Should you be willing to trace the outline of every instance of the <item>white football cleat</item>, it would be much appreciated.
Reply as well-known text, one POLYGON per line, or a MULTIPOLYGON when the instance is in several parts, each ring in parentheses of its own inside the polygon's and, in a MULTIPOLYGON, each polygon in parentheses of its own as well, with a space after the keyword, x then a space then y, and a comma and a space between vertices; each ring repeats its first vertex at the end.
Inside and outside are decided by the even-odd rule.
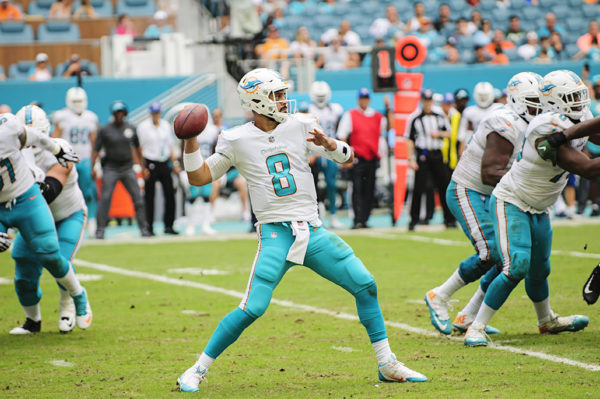
POLYGON ((194 365, 185 371, 177 380, 177 384, 181 392, 195 392, 199 391, 199 386, 202 381, 207 381, 206 376, 208 369, 201 369, 201 366, 194 365))
POLYGON ((440 297, 434 290, 429 290, 425 296, 425 302, 429 309, 430 313, 430 319, 432 324, 437 330, 446 335, 451 334, 452 330, 451 324, 449 320, 448 309, 448 301, 440 297))
POLYGON ((76 322, 77 326, 81 329, 87 329, 91 325, 92 321, 92 312, 87 295, 85 288, 80 295, 72 296, 76 312, 76 322))
POLYGON ((566 331, 573 332, 581 330, 585 328, 589 323, 589 319, 587 316, 579 315, 574 315, 562 317, 554 313, 551 318, 547 321, 538 326, 541 334, 548 333, 554 334, 566 331))
MULTIPOLYGON (((471 325, 475 319, 475 316, 460 312, 453 321, 452 325, 453 329, 462 334, 466 332, 471 325)), ((491 335, 496 334, 500 334, 500 330, 494 327, 488 325, 485 330, 486 334, 491 335)))
POLYGON ((464 340, 464 345, 470 347, 483 346, 487 346, 488 342, 487 337, 485 331, 485 325, 481 323, 477 322, 473 322, 467 331, 464 340))
POLYGON ((207 235, 209 235, 211 236, 216 234, 216 230, 214 230, 208 222, 202 224, 202 232, 207 235))
POLYGON ((187 226, 185 234, 187 235, 185 236, 194 236, 195 234, 195 225, 191 224, 187 226))
POLYGON ((41 331, 41 320, 37 322, 27 317, 25 323, 21 326, 16 327, 11 330, 8 334, 15 335, 22 335, 36 333, 41 331))
POLYGON ((62 333, 67 333, 73 330, 76 323, 76 312, 74 303, 71 297, 64 299, 61 296, 61 300, 59 302, 59 314, 60 312, 59 320, 59 331, 62 333))
POLYGON ((329 219, 330 221, 330 225, 332 229, 343 229, 347 227, 334 215, 331 215, 329 219))
POLYGON ((401 362, 397 360, 394 354, 391 355, 388 361, 378 366, 378 376, 380 381, 385 382, 425 382, 429 379, 422 374, 408 368, 401 362))

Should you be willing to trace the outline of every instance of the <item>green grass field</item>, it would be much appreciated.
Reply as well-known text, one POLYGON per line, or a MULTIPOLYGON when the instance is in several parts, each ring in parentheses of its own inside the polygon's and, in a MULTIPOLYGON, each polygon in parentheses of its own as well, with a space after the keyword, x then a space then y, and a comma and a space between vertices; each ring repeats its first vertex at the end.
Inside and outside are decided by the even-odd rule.
MULTIPOLYGON (((200 385, 202 398, 392 398, 599 398, 600 373, 584 367, 600 369, 600 303, 588 307, 581 297, 582 287, 600 254, 600 226, 555 227, 554 250, 578 253, 555 252, 550 283, 552 308, 559 314, 588 314, 591 324, 582 332, 543 336, 537 333, 535 312, 521 284, 490 323, 503 331, 493 342, 502 349, 464 347, 461 339, 449 339, 435 333, 422 299, 427 290, 443 282, 472 250, 459 230, 412 234, 371 230, 358 235, 342 235, 376 277, 384 318, 391 323, 388 332, 393 351, 406 365, 427 375, 431 381, 421 384, 385 384, 378 382, 376 362, 365 331, 358 321, 345 319, 343 314, 355 314, 354 300, 349 294, 303 267, 292 268, 273 295, 277 301, 212 365, 207 384, 200 385), (576 365, 557 362, 562 359, 580 363, 576 365), (404 325, 416 328, 409 332, 404 325), (316 309, 298 307, 305 304, 316 309)), ((89 330, 58 334, 58 291, 46 272, 42 280, 42 333, 30 336, 10 336, 7 331, 25 321, 11 283, 0 285, 0 398, 162 398, 186 396, 174 390, 177 377, 196 360, 221 317, 239 304, 256 250, 256 239, 122 243, 83 246, 78 255, 78 273, 102 277, 85 283, 92 305, 95 321, 89 330), (188 274, 186 268, 214 269, 228 274, 188 274), (143 272, 136 276, 126 271, 143 272)), ((475 283, 458 292, 451 317, 464 306, 476 288, 475 283)), ((13 264, 8 254, 0 254, 0 277, 10 281, 13 277, 13 264)))

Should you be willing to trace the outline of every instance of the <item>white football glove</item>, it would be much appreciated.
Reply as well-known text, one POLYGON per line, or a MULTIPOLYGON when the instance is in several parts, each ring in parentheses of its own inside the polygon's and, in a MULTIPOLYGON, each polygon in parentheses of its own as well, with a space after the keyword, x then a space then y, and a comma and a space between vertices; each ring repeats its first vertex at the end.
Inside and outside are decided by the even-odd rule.
POLYGON ((0 252, 4 252, 5 251, 10 247, 11 243, 8 234, 1 232, 0 233, 0 252))
POLYGON ((58 144, 59 148, 58 152, 54 154, 58 161, 62 166, 66 168, 68 162, 79 163, 80 159, 78 155, 74 152, 71 146, 65 139, 58 138, 53 139, 56 144, 58 144))

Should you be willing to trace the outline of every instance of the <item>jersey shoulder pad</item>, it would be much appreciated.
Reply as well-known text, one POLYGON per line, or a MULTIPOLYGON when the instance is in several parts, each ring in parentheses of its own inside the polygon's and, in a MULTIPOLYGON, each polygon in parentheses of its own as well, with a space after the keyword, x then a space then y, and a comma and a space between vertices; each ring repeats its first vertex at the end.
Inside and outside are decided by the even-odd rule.
POLYGON ((549 112, 537 116, 530 122, 528 130, 529 133, 534 133, 541 136, 544 136, 563 131, 574 125, 575 124, 564 115, 554 112, 549 112))

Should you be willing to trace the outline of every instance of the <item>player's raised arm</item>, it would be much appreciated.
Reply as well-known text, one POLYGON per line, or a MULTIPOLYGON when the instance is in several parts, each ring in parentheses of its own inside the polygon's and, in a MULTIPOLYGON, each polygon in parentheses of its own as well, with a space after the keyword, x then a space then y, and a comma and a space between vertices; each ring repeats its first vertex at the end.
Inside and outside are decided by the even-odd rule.
POLYGON ((590 159, 587 155, 573 147, 567 145, 558 147, 558 151, 557 162, 559 167, 571 173, 579 175, 589 180, 595 179, 600 176, 600 158, 590 159))

